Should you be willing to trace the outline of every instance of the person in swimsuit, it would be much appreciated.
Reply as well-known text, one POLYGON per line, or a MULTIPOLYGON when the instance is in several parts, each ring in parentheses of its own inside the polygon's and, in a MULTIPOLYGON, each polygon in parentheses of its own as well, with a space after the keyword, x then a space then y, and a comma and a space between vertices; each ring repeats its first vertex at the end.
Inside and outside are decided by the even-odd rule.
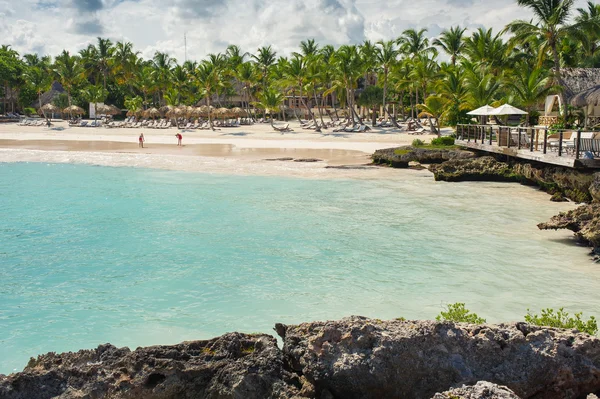
POLYGON ((139 147, 143 148, 144 146, 143 144, 145 140, 143 133, 141 133, 139 137, 139 147))
POLYGON ((179 133, 177 133, 176 136, 178 140, 178 144, 176 145, 181 146, 182 146, 182 135, 179 133))

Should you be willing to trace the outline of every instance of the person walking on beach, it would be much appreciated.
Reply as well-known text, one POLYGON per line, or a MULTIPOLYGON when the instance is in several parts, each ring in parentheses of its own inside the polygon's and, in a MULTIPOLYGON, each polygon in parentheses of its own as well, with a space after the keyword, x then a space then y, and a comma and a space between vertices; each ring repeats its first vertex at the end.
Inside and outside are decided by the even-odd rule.
POLYGON ((139 137, 139 147, 144 148, 144 143, 145 139, 143 133, 141 133, 139 137))
POLYGON ((182 146, 182 135, 179 133, 178 133, 174 136, 176 136, 178 140, 178 144, 176 145, 181 146, 182 146))

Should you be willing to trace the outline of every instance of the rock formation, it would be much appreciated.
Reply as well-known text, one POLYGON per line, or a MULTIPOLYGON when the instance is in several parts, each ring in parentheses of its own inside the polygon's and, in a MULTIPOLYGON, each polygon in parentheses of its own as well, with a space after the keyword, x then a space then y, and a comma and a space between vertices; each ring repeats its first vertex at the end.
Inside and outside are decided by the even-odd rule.
POLYGON ((276 331, 283 337, 283 350, 277 348, 275 338, 265 335, 227 334, 211 340, 187 342, 178 345, 141 348, 132 351, 106 344, 92 350, 60 354, 50 353, 31 360, 23 372, 0 377, 0 399, 89 399, 110 398, 117 399, 242 398, 247 399, 281 398, 285 399, 318 398, 329 399, 378 398, 511 398, 575 399, 600 391, 600 339, 574 331, 535 327, 525 324, 478 325, 445 323, 430 321, 384 321, 359 317, 352 317, 336 321, 306 323, 292 326, 276 324, 276 331))
POLYGON ((561 213, 553 218, 548 222, 538 224, 538 228, 544 230, 550 230, 567 229, 573 231, 579 240, 596 248, 600 247, 600 203, 591 203, 593 204, 583 205, 571 211, 561 213))
POLYGON ((377 150, 372 156, 374 164, 388 165, 397 168, 408 168, 410 162, 416 162, 424 164, 436 164, 455 159, 470 159, 476 156, 473 152, 454 148, 446 149, 433 149, 409 146, 377 150))
POLYGON ((434 395, 432 399, 521 399, 506 387, 483 381, 479 381, 476 385, 470 386, 465 386, 453 389, 452 390, 434 395))
POLYGON ((351 398, 428 398, 451 387, 485 381, 507 386, 522 398, 576 398, 600 390, 600 339, 571 331, 530 326, 524 323, 493 325, 473 325, 419 321, 383 321, 353 317, 334 322, 318 322, 289 326, 277 325, 277 329, 284 339, 283 352, 292 370, 306 378, 314 387, 317 397, 351 398))

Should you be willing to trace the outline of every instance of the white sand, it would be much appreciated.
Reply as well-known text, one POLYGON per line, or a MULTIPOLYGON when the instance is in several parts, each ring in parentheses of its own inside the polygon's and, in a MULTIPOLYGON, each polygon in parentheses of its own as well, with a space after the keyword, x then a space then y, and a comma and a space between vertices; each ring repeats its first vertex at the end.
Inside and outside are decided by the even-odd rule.
POLYGON ((416 137, 428 142, 433 135, 417 136, 389 128, 377 128, 365 133, 332 132, 331 128, 320 133, 301 128, 297 122, 289 122, 293 131, 284 133, 274 132, 269 124, 258 124, 233 128, 223 128, 217 131, 203 130, 108 128, 69 127, 66 122, 53 122, 53 128, 19 126, 15 124, 0 124, 0 162, 13 162, 22 161, 33 162, 82 163, 112 166, 148 167, 218 173, 276 175, 289 175, 303 177, 380 177, 390 176, 390 171, 383 168, 350 169, 346 170, 326 169, 325 166, 354 165, 363 165, 370 162, 369 156, 376 150, 410 144, 416 137), (312 163, 267 160, 266 159, 287 158, 316 158, 323 161, 312 163), (147 148, 138 148, 138 135, 144 134, 147 148), (176 132, 182 133, 184 147, 177 147, 176 132))

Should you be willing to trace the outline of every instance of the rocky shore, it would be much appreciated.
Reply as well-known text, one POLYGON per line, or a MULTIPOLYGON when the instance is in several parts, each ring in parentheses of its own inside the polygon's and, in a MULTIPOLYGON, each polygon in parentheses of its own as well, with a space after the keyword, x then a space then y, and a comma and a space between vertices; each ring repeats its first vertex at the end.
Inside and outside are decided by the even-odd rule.
POLYGON ((410 162, 429 164, 429 169, 433 174, 436 181, 458 182, 465 181, 486 181, 515 182, 538 187, 551 195, 551 201, 571 201, 584 204, 575 210, 555 216, 548 222, 537 225, 541 229, 567 229, 573 231, 580 242, 595 248, 595 253, 600 253, 600 202, 600 172, 596 172, 518 161, 502 162, 492 156, 484 155, 471 151, 456 149, 443 150, 437 149, 417 148, 408 146, 381 150, 374 153, 372 157, 375 164, 402 168, 407 167, 410 162))
POLYGON ((584 398, 589 394, 600 392, 600 339, 576 331, 537 327, 522 323, 486 325, 425 321, 384 320, 350 317, 339 321, 315 322, 288 326, 279 324, 274 327, 283 340, 283 350, 277 347, 275 337, 232 333, 211 340, 187 342, 177 345, 139 348, 134 351, 105 344, 95 349, 63 354, 50 353, 31 360, 22 372, 0 377, 0 399, 22 399, 127 398, 131 399, 224 398, 366 398, 550 398, 584 398))

